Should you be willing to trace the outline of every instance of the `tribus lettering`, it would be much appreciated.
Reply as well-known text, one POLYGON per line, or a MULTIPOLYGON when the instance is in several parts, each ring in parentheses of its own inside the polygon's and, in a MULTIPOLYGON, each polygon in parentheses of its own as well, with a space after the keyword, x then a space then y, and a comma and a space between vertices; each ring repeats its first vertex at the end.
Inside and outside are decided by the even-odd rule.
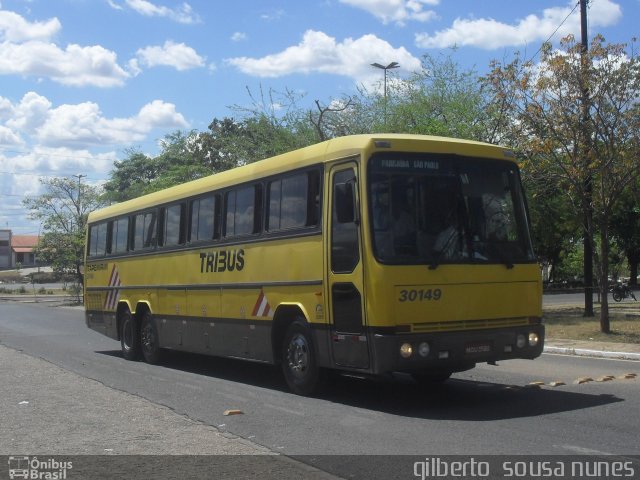
POLYGON ((212 252, 200 252, 200 259, 201 273, 213 273, 230 271, 241 271, 244 267, 244 252, 243 248, 238 250, 223 250, 212 252))

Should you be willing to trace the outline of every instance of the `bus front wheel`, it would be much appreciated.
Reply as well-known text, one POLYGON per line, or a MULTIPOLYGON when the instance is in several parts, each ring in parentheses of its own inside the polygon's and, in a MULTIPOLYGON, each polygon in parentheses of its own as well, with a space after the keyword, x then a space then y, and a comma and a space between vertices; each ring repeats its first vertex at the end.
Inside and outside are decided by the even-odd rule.
POLYGON ((121 340, 121 347, 124 358, 128 360, 138 360, 140 356, 140 346, 139 331, 134 317, 128 309, 124 309, 121 314, 121 330, 120 334, 121 340))
POLYGON ((283 345, 282 366, 285 379, 290 389, 296 394, 305 396, 310 395, 316 391, 319 385, 320 375, 320 371, 311 339, 311 333, 309 328, 304 322, 297 320, 289 326, 285 335, 283 345))
POLYGON ((152 315, 149 311, 146 311, 142 317, 141 328, 141 348, 143 356, 146 362, 150 364, 156 364, 160 362, 162 358, 162 350, 159 346, 159 339, 156 325, 152 315))

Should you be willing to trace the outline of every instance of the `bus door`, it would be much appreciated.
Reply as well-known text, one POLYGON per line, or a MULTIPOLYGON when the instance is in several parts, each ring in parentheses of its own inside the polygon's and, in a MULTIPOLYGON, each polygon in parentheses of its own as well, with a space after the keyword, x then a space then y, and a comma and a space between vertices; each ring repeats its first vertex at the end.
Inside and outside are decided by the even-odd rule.
POLYGON ((363 270, 360 231, 360 220, 356 163, 349 162, 333 167, 330 173, 331 197, 331 213, 329 233, 328 291, 330 318, 330 331, 333 360, 336 365, 365 369, 369 367, 369 356, 368 339, 365 328, 366 322, 363 293, 363 270))

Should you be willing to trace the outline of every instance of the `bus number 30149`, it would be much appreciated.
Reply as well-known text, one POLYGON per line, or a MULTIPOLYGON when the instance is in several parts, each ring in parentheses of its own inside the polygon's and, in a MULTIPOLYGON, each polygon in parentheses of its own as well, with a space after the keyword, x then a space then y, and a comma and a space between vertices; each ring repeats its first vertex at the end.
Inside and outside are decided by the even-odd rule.
POLYGON ((442 295, 442 289, 414 289, 408 290, 404 289, 400 291, 399 302, 431 301, 432 300, 437 301, 441 299, 442 295))

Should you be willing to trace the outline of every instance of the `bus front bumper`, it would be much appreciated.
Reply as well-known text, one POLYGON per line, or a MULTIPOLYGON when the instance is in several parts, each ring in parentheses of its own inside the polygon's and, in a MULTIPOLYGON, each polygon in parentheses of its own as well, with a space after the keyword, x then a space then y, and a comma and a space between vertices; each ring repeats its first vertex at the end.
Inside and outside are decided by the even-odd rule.
POLYGON ((397 334, 393 335, 377 334, 372 335, 372 347, 375 351, 373 356, 375 360, 372 374, 382 374, 392 372, 418 373, 423 372, 454 372, 467 370, 474 367, 476 363, 491 362, 510 359, 533 359, 541 355, 543 350, 545 329, 543 324, 504 329, 493 329, 421 334, 397 334))

